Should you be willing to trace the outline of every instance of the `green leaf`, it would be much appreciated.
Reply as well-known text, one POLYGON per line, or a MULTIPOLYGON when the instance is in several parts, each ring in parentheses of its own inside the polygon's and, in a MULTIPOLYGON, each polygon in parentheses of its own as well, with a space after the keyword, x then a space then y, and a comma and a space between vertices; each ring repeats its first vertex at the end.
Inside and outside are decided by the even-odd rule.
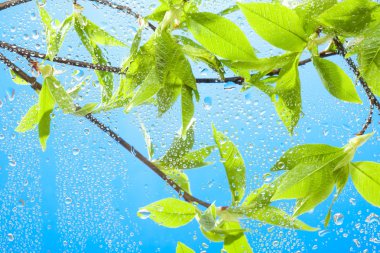
POLYGON ((218 15, 210 13, 203 12, 189 15, 187 20, 188 28, 195 38, 198 41, 206 48, 213 53, 228 60, 251 61, 257 58, 255 53, 247 38, 241 29, 231 21, 218 15))
POLYGON ((275 207, 269 206, 265 206, 263 207, 245 208, 239 211, 249 218, 263 222, 267 224, 284 227, 286 228, 303 230, 308 231, 315 231, 319 229, 314 228, 295 218, 289 215, 281 209, 275 207))
POLYGON ((276 163, 271 169, 272 171, 285 170, 292 170, 296 166, 301 163, 321 162, 324 159, 329 156, 334 156, 338 153, 343 151, 343 149, 324 144, 305 144, 303 145, 299 145, 288 150, 284 154, 276 163))
MULTIPOLYGON (((95 43, 91 41, 85 32, 84 29, 83 23, 81 23, 81 14, 76 14, 74 22, 74 28, 83 44, 91 56, 94 64, 98 64, 106 66, 108 61, 105 59, 101 50, 95 43)), ((98 78, 99 82, 102 87, 102 102, 108 102, 112 96, 113 90, 113 74, 108 72, 95 70, 95 72, 98 78)))
POLYGON ((380 75, 380 35, 379 31, 380 25, 372 29, 365 33, 362 41, 355 47, 358 52, 358 60, 361 73, 372 90, 376 95, 380 96, 380 84, 378 80, 378 76, 380 75))
POLYGON ((375 206, 380 207, 380 194, 379 196, 380 188, 380 164, 373 162, 357 162, 350 164, 350 174, 355 187, 365 200, 375 206))
POLYGON ((336 31, 340 34, 350 36, 359 34, 363 31, 368 28, 373 19, 373 12, 378 8, 378 4, 372 1, 368 0, 345 0, 333 6, 321 14, 318 19, 323 25, 330 27, 336 31))
POLYGON ((227 176, 232 196, 232 205, 237 205, 244 196, 246 184, 245 171, 246 170, 243 158, 239 151, 232 141, 221 132, 217 131, 213 124, 213 134, 215 142, 217 145, 219 150, 220 156, 224 161, 223 163, 227 176))
MULTIPOLYGON (((236 235, 229 235, 225 237, 224 242, 224 249, 229 253, 253 253, 253 251, 249 244, 247 239, 244 233, 240 233, 236 235)), ((241 229, 239 228, 241 228, 239 223, 229 223, 229 228, 241 229)))
POLYGON ((72 113, 76 111, 76 107, 71 96, 67 93, 58 80, 53 76, 47 76, 49 77, 45 77, 44 83, 48 86, 50 92, 58 106, 60 107, 65 114, 72 113))
POLYGON ((199 223, 204 230, 209 231, 213 230, 215 228, 216 224, 216 207, 214 203, 213 203, 200 215, 199 216, 199 223))
POLYGON ((179 169, 171 169, 167 170, 163 169, 160 167, 165 174, 172 180, 176 183, 186 192, 191 194, 190 186, 190 182, 188 176, 183 172, 179 169))
POLYGON ((52 112, 54 108, 55 102, 53 97, 50 92, 48 85, 46 83, 45 79, 41 90, 39 94, 39 98, 38 109, 39 107, 38 116, 38 120, 39 138, 42 149, 44 152, 46 149, 46 144, 50 134, 50 124, 51 120, 50 115, 52 112))
POLYGON ((13 82, 19 85, 29 85, 29 83, 22 78, 11 69, 9 69, 10 71, 11 77, 13 82))
POLYGON ((186 137, 178 136, 175 137, 171 146, 162 158, 159 159, 159 162, 164 164, 171 168, 177 168, 181 159, 184 155, 188 154, 189 152, 192 148, 194 144, 194 131, 193 124, 186 133, 186 137))
MULTIPOLYGON (((57 44, 57 49, 59 50, 61 47, 66 36, 68 32, 72 27, 74 22, 74 17, 75 16, 71 15, 65 19, 60 26, 57 32, 56 42, 57 44)), ((54 57, 58 51, 56 52, 51 52, 53 53, 49 56, 54 58, 54 57)))
POLYGON ((153 203, 149 205, 139 209, 138 216, 141 218, 147 218, 147 214, 150 219, 154 221, 160 225, 171 228, 175 228, 183 226, 192 221, 196 214, 196 209, 192 204, 176 199, 172 198, 168 198, 153 203))
POLYGON ((195 61, 201 61, 205 63, 212 69, 218 73, 221 79, 224 79, 224 71, 225 73, 223 66, 221 62, 216 56, 206 49, 200 45, 199 45, 190 39, 186 37, 182 36, 176 36, 176 38, 180 40, 183 44, 182 49, 184 53, 195 61))
POLYGON ((295 10, 295 11, 301 19, 303 23, 303 26, 308 35, 311 34, 315 33, 320 24, 319 23, 316 19, 317 17, 325 11, 333 6, 337 3, 337 0, 322 0, 324 1, 316 0, 305 0, 293 10, 295 10))
POLYGON ((237 3, 240 8, 247 19, 250 25, 255 31, 259 35, 274 46, 288 51, 301 52, 306 47, 307 37, 300 19, 294 11, 280 4, 262 3, 237 3))
POLYGON ((22 132, 26 132, 33 129, 38 123, 38 114, 39 110, 38 105, 37 103, 30 108, 29 109, 27 113, 23 116, 15 131, 20 133, 22 132))
POLYGON ((140 125, 143 132, 146 145, 148 152, 149 160, 152 160, 152 158, 154 154, 154 149, 153 147, 151 138, 148 132, 143 123, 140 124, 140 125))
POLYGON ((291 62, 282 68, 279 75, 275 89, 275 93, 278 95, 272 95, 272 100, 275 105, 277 113, 283 122, 290 134, 293 134, 295 126, 297 125, 300 118, 302 109, 300 81, 299 77, 298 66, 299 55, 291 62))
POLYGON ((361 104, 362 102, 357 92, 354 84, 349 76, 336 64, 332 62, 322 58, 318 57, 313 57, 313 63, 317 70, 325 87, 330 93, 330 94, 339 99, 348 102, 361 104))
POLYGON ((114 46, 125 47, 126 45, 122 42, 111 35, 106 31, 102 29, 97 25, 84 16, 80 15, 81 22, 83 26, 83 29, 91 41, 97 44, 110 46, 114 46))
POLYGON ((285 174, 283 179, 272 199, 272 201, 283 199, 290 199, 294 198, 298 200, 294 211, 294 215, 297 216, 312 209, 329 196, 333 189, 335 182, 333 174, 334 169, 338 167, 342 162, 349 163, 346 158, 347 154, 344 152, 339 152, 332 156, 327 156, 324 160, 305 163, 301 163, 296 166, 285 174))
POLYGON ((181 165, 181 169, 186 169, 197 168, 205 166, 212 164, 211 162, 206 162, 204 161, 212 152, 216 147, 217 146, 208 146, 198 150, 190 152, 183 156, 180 163, 181 165))
POLYGON ((190 87, 186 86, 182 86, 181 92, 182 122, 182 136, 184 137, 185 135, 192 123, 194 114, 193 90, 190 87))
POLYGON ((177 245, 176 249, 176 253, 195 253, 195 251, 194 251, 190 248, 184 244, 180 242, 178 242, 177 245))
POLYGON ((241 228, 240 226, 232 226, 237 223, 235 222, 229 222, 222 220, 217 220, 215 227, 215 228, 209 231, 205 230, 201 225, 200 229, 203 235, 208 239, 213 242, 223 242, 227 235, 228 236, 234 236, 239 235, 245 232, 246 230, 241 228))
POLYGON ((89 103, 85 105, 78 110, 77 110, 72 114, 79 116, 85 116, 93 112, 98 105, 97 103, 89 103))

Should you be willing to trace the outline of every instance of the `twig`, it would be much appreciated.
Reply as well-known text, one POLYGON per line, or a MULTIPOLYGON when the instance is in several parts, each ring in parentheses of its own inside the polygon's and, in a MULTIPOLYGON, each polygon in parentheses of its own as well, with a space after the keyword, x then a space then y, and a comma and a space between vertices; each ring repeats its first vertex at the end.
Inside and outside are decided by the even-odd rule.
POLYGON ((357 136, 362 135, 364 135, 367 130, 371 124, 373 119, 374 104, 374 100, 372 98, 370 101, 370 107, 369 114, 364 125, 363 125, 362 129, 357 135, 357 136))
MULTIPOLYGON (((121 68, 112 66, 107 66, 96 64, 89 63, 84 61, 75 60, 61 57, 56 57, 51 61, 55 62, 73 66, 90 69, 104 71, 114 73, 121 74, 121 68)), ((12 44, 6 42, 0 41, 0 48, 3 48, 9 51, 14 52, 25 58, 32 57, 48 60, 46 57, 46 54, 31 50, 12 44)), ((197 78, 196 81, 198 83, 228 83, 226 82, 234 83, 240 85, 244 82, 244 78, 237 76, 235 77, 228 77, 223 80, 219 78, 197 78)), ((325 58, 338 54, 334 52, 323 51, 320 53, 320 57, 325 58)), ((279 75, 280 69, 275 69, 268 73, 267 76, 279 75)), ((299 62, 299 67, 311 62, 311 58, 308 58, 299 62)))
POLYGON ((373 103, 377 108, 380 112, 380 103, 368 85, 368 84, 362 76, 358 68, 355 63, 351 57, 346 57, 347 53, 347 52, 344 46, 340 40, 336 36, 335 38, 334 36, 333 41, 336 46, 338 50, 338 53, 343 57, 350 68, 358 79, 366 94, 369 100, 372 101, 373 99, 373 103))
MULTIPOLYGON (((56 57, 51 61, 55 62, 73 66, 103 71, 115 73, 120 73, 121 69, 117 67, 107 66, 89 63, 87 62, 75 60, 60 57, 56 57)), ((25 58, 32 57, 48 60, 46 54, 31 50, 20 47, 14 44, 7 43, 2 41, 0 41, 0 48, 3 48, 11 52, 14 52, 25 58)))
MULTIPOLYGON (((127 142, 115 132, 107 126, 101 122, 91 114, 88 114, 84 117, 95 125, 101 130, 108 135, 117 142, 139 160, 155 173, 173 188, 182 198, 188 202, 196 203, 207 208, 211 205, 204 201, 199 199, 188 193, 184 190, 175 182, 169 178, 155 165, 131 145, 127 142)), ((36 91, 41 91, 42 86, 35 78, 30 76, 18 67, 8 59, 2 54, 0 52, 0 61, 4 63, 8 67, 14 71, 17 75, 29 83, 30 83, 32 88, 36 91)), ((80 107, 77 108, 79 111, 80 107)))
POLYGON ((31 0, 11 0, 1 3, 0 4, 0 11, 14 6, 29 2, 33 1, 31 0))

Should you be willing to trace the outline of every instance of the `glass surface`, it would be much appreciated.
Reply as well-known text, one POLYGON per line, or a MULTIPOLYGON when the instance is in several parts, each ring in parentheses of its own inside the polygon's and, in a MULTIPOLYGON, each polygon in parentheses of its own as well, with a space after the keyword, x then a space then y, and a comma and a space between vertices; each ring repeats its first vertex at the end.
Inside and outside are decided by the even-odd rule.
MULTIPOLYGON (((13 84, 8 68, 1 64, 0 74, 0 252, 175 252, 177 241, 181 241, 198 252, 220 252, 223 244, 211 242, 203 236, 196 221, 177 229, 164 228, 147 219, 138 218, 137 212, 140 208, 160 199, 179 196, 174 190, 136 158, 85 118, 66 115, 59 109, 55 110, 46 152, 41 151, 37 130, 19 134, 14 130, 21 118, 38 100, 38 96, 29 86, 13 84)), ((311 63, 299 68, 302 86, 303 116, 296 128, 294 136, 290 135, 280 120, 268 96, 254 88, 241 93, 241 86, 231 83, 198 83, 200 99, 195 105, 195 148, 213 145, 212 123, 235 143, 244 157, 247 169, 247 193, 273 180, 279 173, 268 173, 270 168, 285 151, 298 144, 319 143, 342 146, 360 130, 368 114, 368 101, 362 89, 357 89, 365 105, 350 104, 338 100, 329 94, 323 86, 311 63)), ((332 195, 314 210, 301 216, 302 221, 321 229, 315 233, 281 228, 250 220, 243 220, 243 225, 249 230, 246 234, 254 252, 378 252, 380 240, 380 210, 367 202, 355 191, 351 179, 332 209, 332 221, 326 229, 322 224, 332 199, 332 195)), ((99 119, 145 155, 147 154, 141 125, 142 121, 151 136, 157 158, 166 152, 181 126, 180 102, 161 117, 157 117, 157 108, 151 104, 134 108, 128 115, 122 108, 95 115, 99 119)), ((36 3, 32 1, 0 11, 0 40, 43 53, 46 53, 46 39, 36 3)), ((90 1, 78 1, 84 8, 83 12, 88 18, 126 43, 128 47, 104 47, 109 65, 119 66, 128 55, 130 46, 139 26, 135 18, 121 11, 90 1)), ((226 175, 218 154, 214 152, 208 160, 216 163, 207 167, 186 171, 191 182, 192 194, 206 201, 222 206, 229 205, 230 195, 226 175)), ((100 94, 94 71, 56 63, 51 63, 61 74, 57 77, 66 88, 73 87, 88 77, 88 84, 80 92, 79 103, 98 102, 100 94)), ((254 34, 240 12, 227 16, 240 26, 256 49, 259 57, 268 57, 281 52, 254 34)), ((58 55, 67 58, 91 62, 91 57, 71 29, 58 55)), ((355 160, 380 161, 380 137, 376 132, 374 137, 356 153, 355 160)), ((48 1, 46 8, 53 17, 62 21, 73 9, 71 1, 48 1)), ((152 0, 130 1, 112 0, 116 3, 129 6, 140 15, 148 15, 160 3, 152 0)), ((230 6, 232 1, 204 0, 199 9, 216 13, 230 6)), ((203 63, 191 63, 195 76, 201 78, 216 77, 215 73, 203 63)), ((2 53, 29 74, 33 72, 25 59, 1 48, 2 53)), ((328 58, 337 63, 355 80, 354 76, 342 58, 335 56, 328 58)), ((369 132, 379 127, 379 113, 375 113, 369 132)), ((283 201, 281 207, 290 213, 295 201, 283 201)), ((153 34, 147 29, 142 36, 144 42, 153 34)), ((309 54, 304 53, 300 59, 308 58, 309 54)), ((227 71, 226 76, 234 75, 231 71, 227 71)))

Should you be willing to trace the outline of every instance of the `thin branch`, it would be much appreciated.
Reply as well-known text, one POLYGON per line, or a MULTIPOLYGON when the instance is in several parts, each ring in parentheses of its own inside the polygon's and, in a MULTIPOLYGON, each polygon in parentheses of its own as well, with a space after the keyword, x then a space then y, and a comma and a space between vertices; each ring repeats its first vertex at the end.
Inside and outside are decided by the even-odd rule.
MULTIPOLYGON (((89 63, 84 61, 75 60, 61 57, 56 57, 51 61, 55 62, 68 65, 84 68, 103 71, 119 74, 121 74, 121 68, 112 66, 107 66, 96 64, 89 63)), ((6 42, 0 41, 0 48, 3 48, 11 52, 14 52, 25 58, 32 57, 48 60, 46 54, 31 50, 12 44, 6 42)), ((228 77, 223 80, 219 78, 197 78, 196 81, 198 83, 234 83, 240 85, 244 82, 244 78, 237 76, 235 77, 228 77)), ((320 54, 320 58, 325 58, 336 55, 338 53, 326 51, 322 51, 320 54)), ((271 76, 278 75, 281 69, 274 69, 266 75, 271 76)), ((308 58, 299 62, 299 67, 311 62, 311 58, 308 58)))
POLYGON ((360 136, 358 135, 364 135, 365 133, 368 129, 372 122, 373 118, 374 105, 374 101, 372 98, 370 101, 370 107, 369 114, 364 125, 363 126, 361 131, 356 135, 360 136))
POLYGON ((351 57, 346 57, 347 53, 347 51, 342 42, 337 37, 333 37, 333 41, 337 48, 340 55, 343 56, 346 62, 349 66, 350 68, 358 79, 365 92, 367 96, 370 101, 373 101, 374 106, 380 111, 380 103, 368 85, 368 84, 362 76, 358 68, 355 63, 351 57))
MULTIPOLYGON (((115 132, 107 126, 101 122, 91 114, 88 114, 84 117, 95 125, 101 130, 108 135, 117 142, 139 160, 143 163, 156 174, 173 188, 182 198, 188 202, 196 203, 207 208, 211 205, 204 201, 199 199, 188 193, 183 189, 175 182, 166 176, 161 170, 142 154, 115 132)), ((0 52, 0 61, 4 63, 8 67, 13 70, 16 74, 26 81, 30 83, 32 88, 37 92, 41 90, 42 86, 35 78, 30 76, 18 67, 8 59, 2 54, 0 52)), ((80 107, 77 108, 79 111, 80 107)))
MULTIPOLYGON (((94 64, 82 61, 74 60, 60 57, 56 57, 51 61, 55 62, 73 66, 85 68, 90 69, 103 71, 115 73, 120 73, 121 69, 117 67, 107 66, 96 64, 94 64)), ((6 42, 0 41, 0 48, 3 48, 11 52, 14 52, 25 58, 31 57, 38 58, 46 60, 48 60, 46 54, 31 50, 20 47, 14 44, 11 44, 6 42)))
POLYGON ((4 10, 11 7, 19 5, 25 3, 33 1, 31 0, 11 0, 1 3, 0 4, 0 11, 3 10, 4 10))
MULTIPOLYGON (((139 19, 144 18, 141 15, 133 11, 130 7, 126 5, 122 5, 116 4, 110 1, 106 0, 88 0, 90 1, 98 3, 124 12, 135 17, 137 19, 139 19)), ((148 21, 148 25, 151 30, 155 31, 156 29, 156 27, 154 25, 149 22, 148 21)))

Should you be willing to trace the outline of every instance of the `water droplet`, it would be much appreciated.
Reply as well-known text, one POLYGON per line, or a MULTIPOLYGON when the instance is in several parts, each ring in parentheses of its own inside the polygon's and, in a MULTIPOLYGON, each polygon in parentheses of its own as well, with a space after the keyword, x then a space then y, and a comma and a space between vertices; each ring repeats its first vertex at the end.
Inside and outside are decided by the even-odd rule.
POLYGON ((80 153, 80 149, 76 147, 74 148, 73 148, 72 152, 74 156, 78 155, 80 153))
POLYGON ((335 213, 333 219, 334 219, 334 223, 337 225, 341 225, 343 224, 344 218, 343 214, 339 213, 335 213))
POLYGON ((9 239, 7 240, 11 242, 14 241, 14 235, 12 233, 8 233, 7 238, 9 239))
POLYGON ((379 226, 380 224, 379 216, 377 214, 373 213, 371 213, 365 220, 366 223, 370 223, 370 224, 374 222, 376 222, 379 226))
POLYGON ((206 97, 204 98, 204 102, 203 106, 204 104, 204 109, 207 110, 211 110, 212 106, 212 98, 210 97, 206 97))
POLYGON ((66 197, 65 201, 65 205, 66 204, 68 205, 72 203, 72 199, 70 197, 66 197))
POLYGON ((324 237, 325 235, 329 233, 329 231, 327 230, 320 230, 318 233, 318 234, 320 237, 324 237))
POLYGON ((138 211, 138 215, 141 219, 145 219, 144 220, 149 218, 151 214, 151 212, 145 209, 141 209, 138 211))

